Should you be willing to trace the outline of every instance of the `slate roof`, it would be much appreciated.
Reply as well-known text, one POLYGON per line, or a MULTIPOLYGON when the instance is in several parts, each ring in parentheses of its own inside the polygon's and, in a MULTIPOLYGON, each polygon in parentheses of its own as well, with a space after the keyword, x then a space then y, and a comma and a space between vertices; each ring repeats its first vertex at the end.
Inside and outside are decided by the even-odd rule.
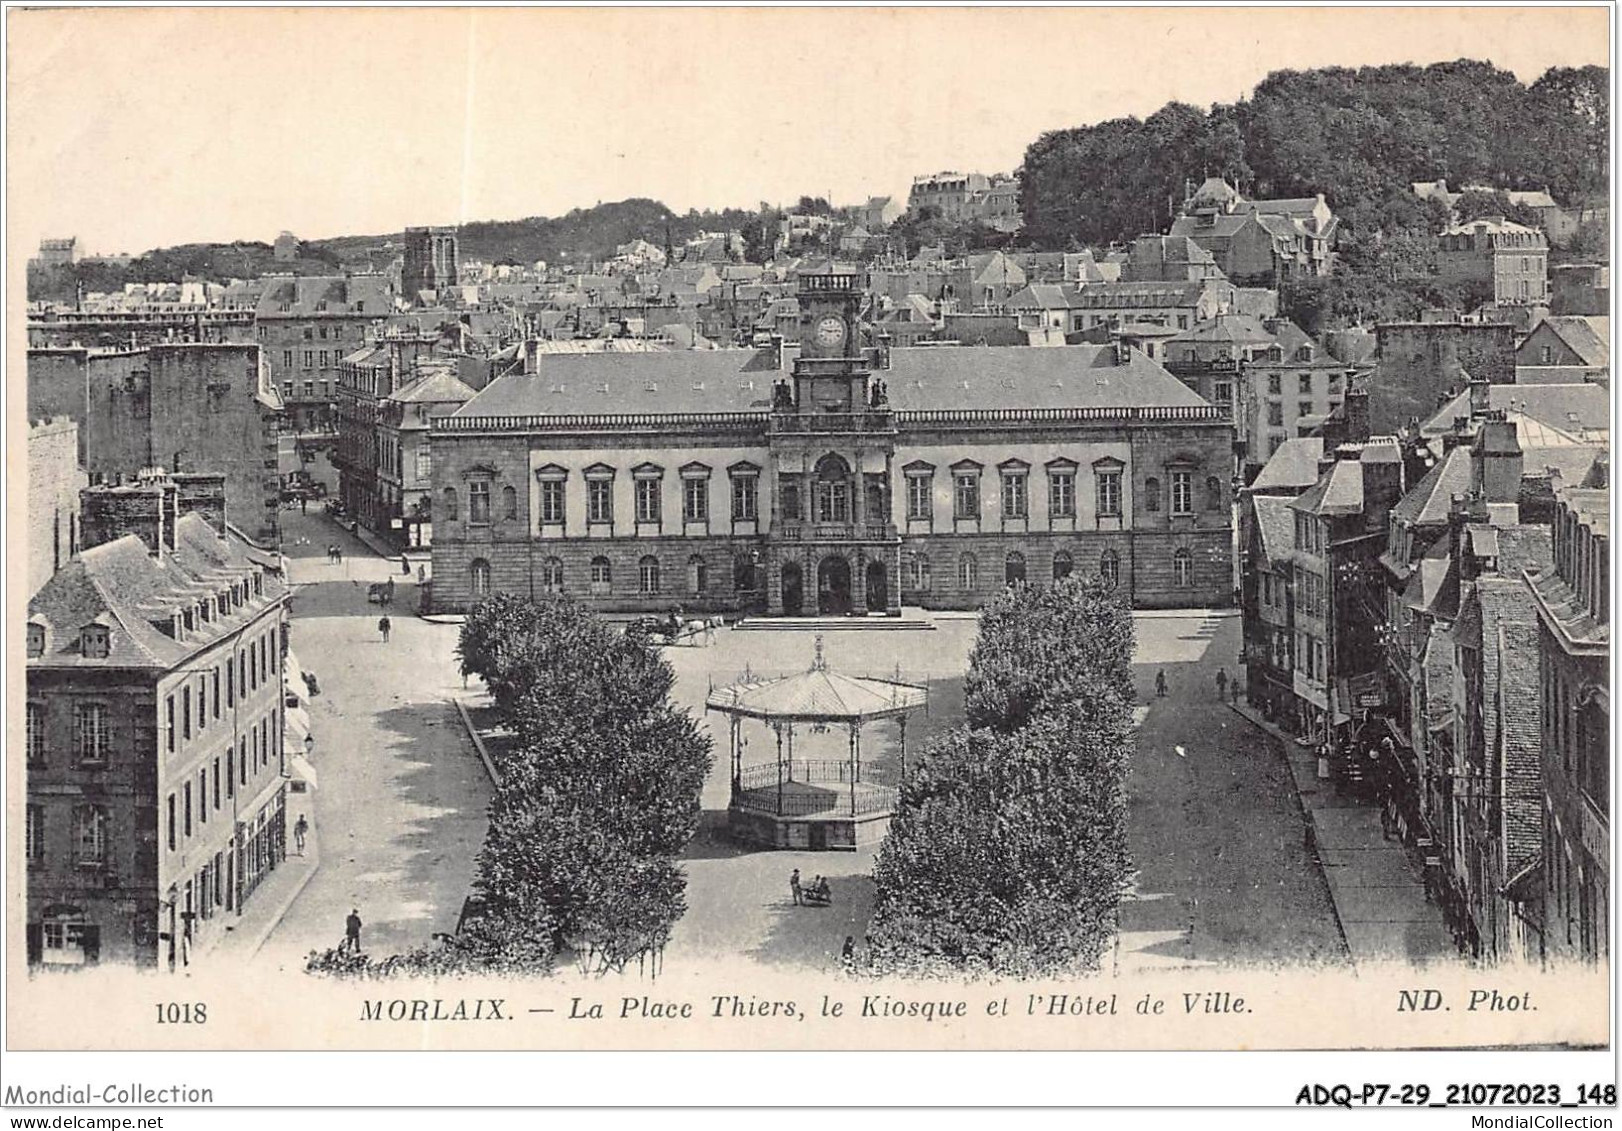
POLYGON ((1410 609, 1430 616, 1451 615, 1457 600, 1457 581, 1445 540, 1438 540, 1415 565, 1403 593, 1403 604, 1410 609))
POLYGON ((892 407, 903 412, 956 409, 1101 408, 1201 406, 1209 403, 1158 364, 1137 350, 1127 351, 1125 364, 1119 364, 1113 346, 1078 345, 1047 347, 964 347, 892 349, 889 371, 876 374, 886 382, 892 407))
POLYGON ((1253 221, 1254 214, 1246 212, 1234 214, 1217 214, 1209 223, 1191 216, 1183 216, 1176 219, 1171 228, 1171 233, 1195 239, 1214 237, 1231 237, 1253 221))
POLYGON ((1413 488, 1392 508, 1391 517, 1394 522, 1404 522, 1415 527, 1447 523, 1453 496, 1468 493, 1472 480, 1471 453, 1467 447, 1460 446, 1452 449, 1442 461, 1430 469, 1413 488))
POLYGON ((1285 440, 1269 459, 1248 489, 1255 491, 1271 490, 1285 488, 1305 489, 1315 484, 1319 479, 1318 463, 1323 454, 1323 441, 1321 437, 1302 437, 1285 440))
MULTIPOLYGON (((1571 384, 1496 384, 1488 386, 1488 408, 1521 415, 1569 434, 1579 429, 1586 430, 1589 441, 1598 442, 1608 436, 1611 418, 1609 393, 1605 386, 1591 383, 1571 384)), ((1421 434, 1428 437, 1452 432, 1454 418, 1470 416, 1468 390, 1450 399, 1420 426, 1421 434)))
POLYGON ((927 688, 888 680, 849 676, 818 665, 807 671, 766 681, 741 683, 711 691, 705 708, 754 718, 814 721, 836 721, 879 718, 904 714, 927 706, 927 688))
POLYGON ((1305 513, 1342 516, 1360 513, 1364 511, 1364 462, 1388 462, 1401 456, 1394 442, 1382 437, 1372 439, 1361 447, 1359 459, 1337 459, 1311 488, 1290 502, 1294 509, 1305 513))
POLYGON ((1360 512, 1363 508, 1363 474, 1356 461, 1338 460, 1325 471, 1314 485, 1290 502, 1293 509, 1307 514, 1348 514, 1360 512))
POLYGON ((175 528, 176 548, 160 558, 149 553, 144 541, 132 534, 80 552, 30 600, 29 620, 46 626, 46 653, 27 659, 29 668, 169 668, 260 615, 284 589, 279 574, 266 573, 263 595, 210 622, 197 622, 185 640, 178 641, 156 627, 153 620, 168 623, 170 615, 228 587, 231 580, 252 577, 265 562, 237 538, 221 538, 200 514, 182 516, 175 528), (80 629, 94 620, 110 627, 107 658, 87 658, 80 654, 80 629))
POLYGON ((1287 215, 1311 214, 1324 202, 1318 197, 1304 197, 1302 198, 1281 198, 1269 200, 1253 200, 1239 202, 1239 209, 1253 210, 1261 214, 1283 214, 1287 215))
POLYGON ((386 399, 407 403, 428 403, 433 404, 464 403, 477 395, 476 391, 460 380, 451 369, 434 367, 398 389, 386 399))
POLYGON ((1077 296, 1079 308, 1094 309, 1125 307, 1194 307, 1200 302, 1208 280, 1183 283, 1155 281, 1089 283, 1080 289, 1077 296))
POLYGON ((1289 498, 1262 495, 1253 497, 1257 527, 1260 539, 1262 553, 1270 566, 1278 565, 1288 560, 1293 549, 1294 529, 1294 518, 1289 498))
POLYGON ((1314 361, 1336 364, 1336 360, 1323 345, 1287 318, 1280 318, 1270 322, 1266 328, 1282 349, 1285 364, 1291 363, 1299 349, 1304 346, 1311 346, 1314 361))
POLYGON ((1609 318, 1597 316, 1548 316, 1542 321, 1555 333, 1580 357, 1581 364, 1594 367, 1609 367, 1609 318))
MULTIPOLYGON (((899 411, 959 409, 1196 406, 1208 403, 1140 351, 1130 351, 1125 364, 1118 364, 1113 346, 1081 345, 1057 347, 982 347, 900 348, 890 351, 890 369, 874 373, 887 384, 891 406, 899 411)), ((543 355, 536 374, 511 374, 497 379, 454 414, 459 417, 534 415, 749 412, 769 410, 772 385, 782 374, 772 350, 692 350, 642 354, 600 353, 543 355)))
POLYGON ((1255 316, 1239 314, 1225 314, 1201 322, 1169 339, 1170 342, 1215 342, 1239 344, 1269 344, 1275 341, 1275 336, 1255 316))
POLYGON ((1575 591, 1552 569, 1545 569, 1539 573, 1528 575, 1527 580, 1558 630, 1558 635, 1573 645, 1588 648, 1608 648, 1610 626, 1608 621, 1597 620, 1592 616, 1586 603, 1579 599, 1575 591))
POLYGON ((1011 296, 1004 305, 1013 310, 1065 310, 1072 309, 1079 305, 1077 301, 1078 290, 1067 284, 1032 283, 1011 296))
POLYGON ((287 318, 348 314, 385 316, 393 311, 393 296, 387 279, 378 275, 356 275, 352 276, 321 276, 277 277, 267 280, 256 308, 256 315, 287 318))
POLYGON ((1191 202, 1197 204, 1223 204, 1240 199, 1237 190, 1220 177, 1211 176, 1204 179, 1191 198, 1191 202))

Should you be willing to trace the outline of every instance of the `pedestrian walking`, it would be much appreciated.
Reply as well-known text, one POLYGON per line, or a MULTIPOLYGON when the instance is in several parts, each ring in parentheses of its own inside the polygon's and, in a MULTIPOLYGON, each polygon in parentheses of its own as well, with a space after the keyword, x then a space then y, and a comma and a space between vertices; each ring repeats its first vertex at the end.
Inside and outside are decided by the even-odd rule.
POLYGON ((425 584, 426 580, 426 567, 420 564, 417 570, 417 581, 419 585, 425 584))
POLYGON ((308 827, 307 817, 301 814, 295 824, 294 831, 296 850, 299 856, 304 856, 308 827))
POLYGON ((855 946, 853 936, 846 936, 842 948, 840 959, 841 964, 848 970, 853 967, 855 946))
POLYGON ((350 951, 357 954, 361 952, 361 937, 362 921, 358 914, 358 909, 353 908, 346 919, 345 928, 345 937, 341 952, 350 951))
POLYGON ((803 895, 799 869, 795 868, 791 873, 789 881, 793 903, 796 905, 803 905, 803 895))
POLYGON ((1226 698, 1228 679, 1224 668, 1219 667, 1216 677, 1219 701, 1226 698))
POLYGON ((389 616, 385 615, 380 618, 377 626, 381 636, 382 643, 387 644, 389 640, 391 629, 391 622, 389 616))
POLYGON ((409 576, 411 571, 409 565, 408 559, 403 552, 400 559, 402 568, 402 574, 409 576))
POLYGON ((1155 684, 1157 697, 1164 698, 1167 693, 1167 686, 1165 674, 1163 670, 1159 670, 1156 675, 1155 684))
POLYGON ((307 498, 301 497, 299 501, 301 515, 307 514, 307 498))

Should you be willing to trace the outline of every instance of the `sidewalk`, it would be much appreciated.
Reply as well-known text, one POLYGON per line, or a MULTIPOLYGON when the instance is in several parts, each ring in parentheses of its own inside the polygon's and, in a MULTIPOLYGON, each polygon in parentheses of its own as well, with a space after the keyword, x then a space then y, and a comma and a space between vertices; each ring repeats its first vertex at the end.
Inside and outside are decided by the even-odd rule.
POLYGON ((320 867, 320 841, 311 792, 297 793, 288 791, 286 809, 288 855, 260 884, 246 902, 244 914, 232 922, 226 932, 206 953, 210 957, 232 957, 250 959, 257 954, 320 867), (309 823, 304 856, 297 855, 292 830, 301 815, 306 817, 309 823))
POLYGON ((1232 710, 1275 739, 1292 772, 1308 830, 1324 873, 1353 965, 1394 961, 1417 963, 1458 957, 1440 910, 1427 897, 1421 870, 1399 840, 1385 836, 1377 807, 1341 795, 1331 782, 1318 779, 1316 752, 1242 704, 1229 703, 1232 710))

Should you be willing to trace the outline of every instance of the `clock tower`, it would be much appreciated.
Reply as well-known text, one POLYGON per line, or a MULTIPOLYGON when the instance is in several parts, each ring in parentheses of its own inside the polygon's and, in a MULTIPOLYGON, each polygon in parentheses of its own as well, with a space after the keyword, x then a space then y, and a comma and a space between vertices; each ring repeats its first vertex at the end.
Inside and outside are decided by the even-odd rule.
POLYGON ((893 517, 891 488, 896 431, 881 383, 873 378, 861 338, 858 316, 863 294, 859 269, 832 262, 799 275, 801 345, 790 379, 775 395, 771 426, 772 520, 768 542, 769 606, 774 613, 789 615, 899 614, 899 538, 893 517))

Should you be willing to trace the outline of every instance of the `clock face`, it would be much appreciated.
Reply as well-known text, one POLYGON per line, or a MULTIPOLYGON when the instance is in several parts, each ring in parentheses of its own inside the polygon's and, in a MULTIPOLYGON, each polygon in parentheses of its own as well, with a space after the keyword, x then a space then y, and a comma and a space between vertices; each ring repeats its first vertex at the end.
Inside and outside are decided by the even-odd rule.
POLYGON ((830 347, 839 345, 845 339, 845 327, 843 321, 836 317, 828 316, 821 319, 816 325, 815 332, 816 341, 819 345, 830 347))

